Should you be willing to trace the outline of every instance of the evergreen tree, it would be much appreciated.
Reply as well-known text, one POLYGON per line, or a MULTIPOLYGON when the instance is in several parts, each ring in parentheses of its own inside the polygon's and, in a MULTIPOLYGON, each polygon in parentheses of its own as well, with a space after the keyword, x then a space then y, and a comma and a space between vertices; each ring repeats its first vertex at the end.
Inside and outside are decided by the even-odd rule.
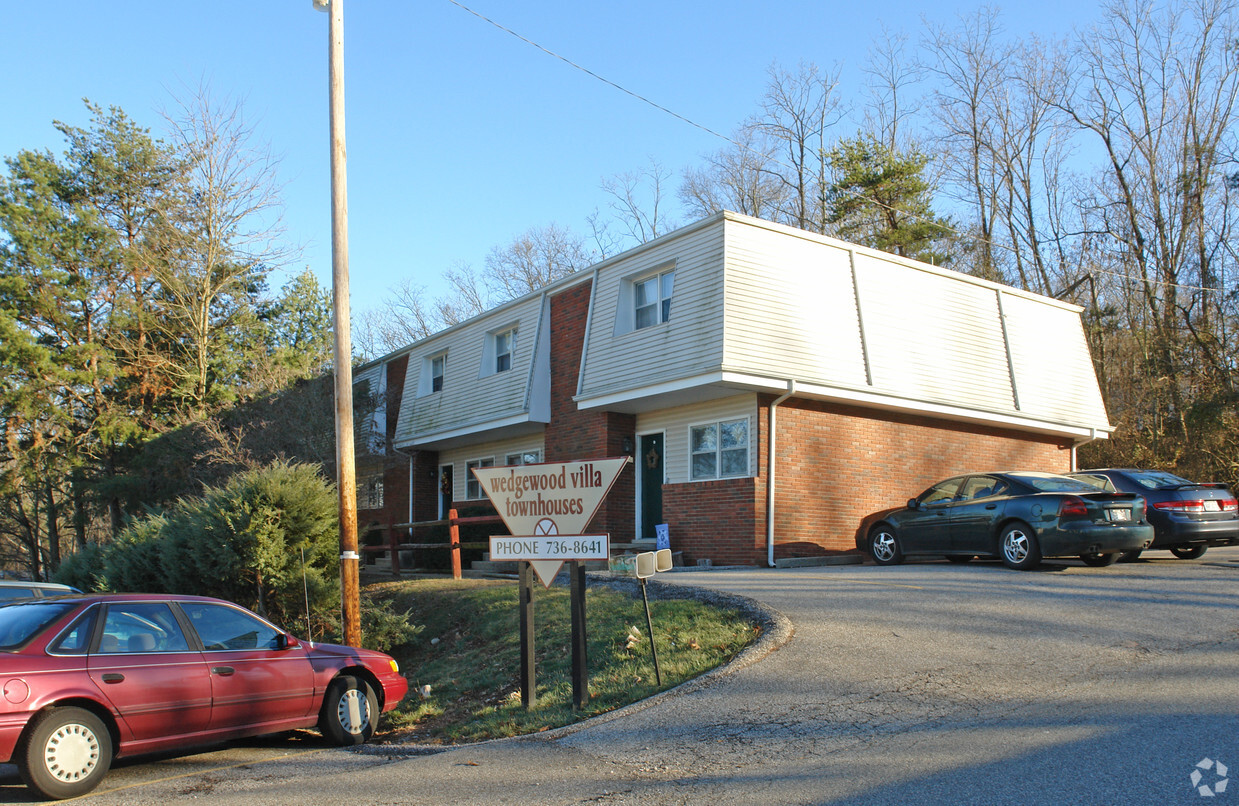
POLYGON ((828 222, 838 237, 877 249, 939 265, 948 262, 949 256, 941 247, 951 231, 950 223, 932 213, 931 189, 924 176, 928 158, 916 151, 902 153, 884 145, 871 136, 863 135, 841 141, 828 155, 834 177, 827 188, 828 222))

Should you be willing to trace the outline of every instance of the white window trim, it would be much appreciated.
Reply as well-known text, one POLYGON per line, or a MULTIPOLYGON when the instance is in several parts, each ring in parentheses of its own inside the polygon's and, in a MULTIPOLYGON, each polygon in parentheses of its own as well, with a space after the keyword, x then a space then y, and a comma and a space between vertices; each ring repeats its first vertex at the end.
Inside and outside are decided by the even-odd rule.
POLYGON ((541 449, 534 449, 532 450, 522 450, 505 454, 505 466, 521 466, 529 464, 537 464, 541 462, 541 449), (526 456, 533 456, 532 461, 524 461, 526 456), (515 456, 519 461, 514 464, 510 460, 515 456))
POLYGON ((384 508, 384 476, 379 474, 358 478, 357 483, 357 509, 362 510, 378 510, 384 508))
POLYGON ((519 323, 511 323, 505 326, 486 332, 479 378, 515 370, 516 366, 517 349, 519 341, 519 323), (500 370, 497 365, 499 355, 497 347, 499 338, 511 333, 510 359, 508 368, 500 370))
POLYGON ((674 294, 674 278, 672 282, 672 293, 663 297, 663 278, 669 275, 674 275, 675 267, 671 266, 634 278, 631 283, 633 291, 632 317, 634 330, 641 330, 665 324, 670 321, 670 310, 664 316, 664 307, 669 308, 674 294), (656 295, 654 301, 642 307, 653 307, 656 320, 645 326, 637 325, 637 297, 636 290, 638 286, 653 280, 656 291, 656 295))
MULTIPOLYGON (((641 331, 648 331, 670 321, 670 317, 662 318, 661 281, 659 285, 659 302, 657 308, 660 322, 638 329, 636 325, 636 287, 639 283, 677 271, 676 261, 672 260, 661 264, 653 268, 629 275, 620 280, 614 331, 615 336, 641 331)), ((668 299, 674 299, 676 293, 673 282, 672 297, 668 299)))
POLYGON ((687 476, 689 482, 697 482, 752 477, 753 447, 753 425, 751 416, 746 415, 738 417, 729 417, 692 423, 688 425, 686 434, 687 440, 687 476), (746 423, 745 468, 742 474, 722 474, 723 460, 723 452, 721 426, 725 424, 740 422, 746 423), (716 474, 706 477, 698 477, 694 475, 693 430, 710 426, 714 426, 719 429, 716 447, 714 451, 716 474))
POLYGON ((465 465, 465 500, 485 500, 487 497, 480 482, 471 471, 475 467, 495 467, 495 459, 493 455, 488 457, 479 457, 466 460, 465 465), (472 494, 475 484, 477 495, 472 494), (488 461, 489 465, 481 464, 488 461))
POLYGON ((446 385, 446 366, 447 350, 440 351, 424 356, 421 361, 421 366, 417 388, 417 397, 425 397, 436 393, 433 388, 433 364, 438 359, 442 359, 444 368, 444 385, 446 385))

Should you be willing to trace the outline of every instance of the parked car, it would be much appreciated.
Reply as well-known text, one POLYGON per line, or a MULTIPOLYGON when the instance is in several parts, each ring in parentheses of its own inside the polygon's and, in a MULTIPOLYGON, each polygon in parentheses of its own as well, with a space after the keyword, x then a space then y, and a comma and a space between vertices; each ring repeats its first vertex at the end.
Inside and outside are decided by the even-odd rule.
POLYGON ((1014 471, 962 475, 940 482, 908 502, 907 507, 886 513, 857 542, 858 548, 867 549, 876 563, 886 565, 902 562, 905 557, 920 555, 946 556, 949 561, 965 562, 979 556, 1000 558, 1009 567, 1022 570, 1036 567, 1043 557, 1078 556, 1088 565, 1103 566, 1113 563, 1121 552, 1140 550, 1151 545, 1155 532, 1146 519, 1144 499, 1135 494, 1100 491, 1096 486, 1065 476, 1038 472, 1014 471))
POLYGON ((230 602, 204 597, 138 594, 80 595, 0 603, 0 762, 16 763, 24 783, 48 799, 75 797, 96 788, 115 758, 316 726, 329 741, 339 745, 361 744, 373 734, 380 713, 394 708, 409 688, 393 659, 382 652, 301 641, 253 613, 230 602))
MULTIPOLYGON (((1208 546, 1239 545, 1239 506, 1234 495, 1224 485, 1196 483, 1162 470, 1122 468, 1108 468, 1080 471, 1072 476, 1095 484, 1105 490, 1140 494, 1146 500, 1148 521, 1154 525, 1156 536, 1150 549, 1167 549, 1180 559, 1198 559, 1204 555, 1208 546)), ((1123 553, 1122 560, 1135 560, 1141 552, 1135 550, 1123 553)))
POLYGON ((55 583, 5 579, 0 581, 0 600, 23 598, 41 598, 81 592, 79 589, 66 585, 55 583))

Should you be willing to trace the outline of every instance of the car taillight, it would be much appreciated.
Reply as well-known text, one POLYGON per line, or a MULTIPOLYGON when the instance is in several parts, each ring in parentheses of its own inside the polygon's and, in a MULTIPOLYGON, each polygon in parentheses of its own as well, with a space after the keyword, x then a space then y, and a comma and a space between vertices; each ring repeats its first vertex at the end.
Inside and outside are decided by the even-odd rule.
POLYGON ((1063 499, 1060 505, 1059 517, 1073 516, 1076 517, 1088 517, 1088 507, 1082 499, 1074 496, 1068 496, 1063 499))
POLYGON ((1166 501, 1154 503, 1154 508, 1163 511, 1185 513, 1201 513, 1205 512, 1205 505, 1203 500, 1196 500, 1192 501, 1166 501))
POLYGON ((1235 499, 1225 499, 1219 502, 1224 512, 1234 512, 1239 510, 1239 502, 1235 499))

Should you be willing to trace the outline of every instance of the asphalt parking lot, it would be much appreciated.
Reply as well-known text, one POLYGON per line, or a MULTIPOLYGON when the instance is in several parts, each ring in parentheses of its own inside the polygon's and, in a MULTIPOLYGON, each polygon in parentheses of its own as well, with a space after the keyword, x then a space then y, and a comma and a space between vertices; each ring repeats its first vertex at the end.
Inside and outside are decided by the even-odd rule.
MULTIPOLYGON (((305 738, 256 741, 206 753, 122 764, 84 804, 162 804, 189 800, 223 804, 459 804, 463 803, 614 804, 1061 804, 1194 803, 1239 797, 1239 783, 1227 791, 1218 770, 1239 766, 1239 547, 1229 547, 1189 562, 1151 551, 1140 562, 1093 569, 1074 561, 1049 561, 1037 572, 1013 572, 996 563, 924 563, 667 574, 670 582, 757 601, 775 616, 763 646, 739 665, 642 704, 566 730, 419 755, 419 748, 370 748, 364 753, 324 748, 305 738)), ((27 803, 31 798, 12 776, 0 780, 0 800, 27 803)))

